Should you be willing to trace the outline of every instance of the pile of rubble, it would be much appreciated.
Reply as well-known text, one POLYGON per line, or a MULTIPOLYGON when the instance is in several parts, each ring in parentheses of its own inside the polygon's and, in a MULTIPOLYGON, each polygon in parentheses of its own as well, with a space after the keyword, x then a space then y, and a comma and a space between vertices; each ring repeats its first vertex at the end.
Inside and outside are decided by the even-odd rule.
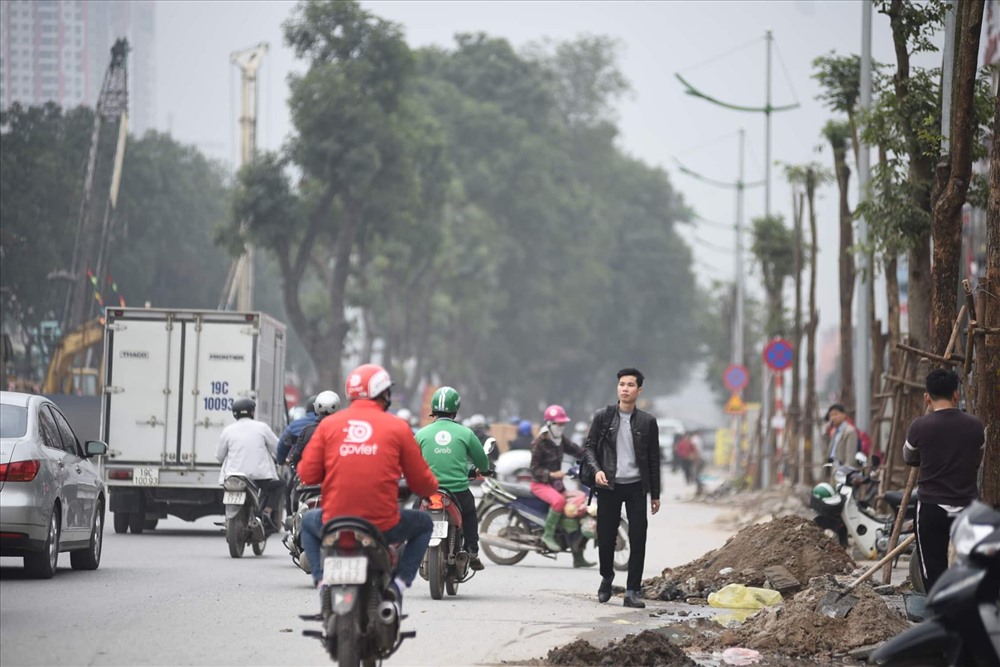
POLYGON ((546 660, 547 665, 568 665, 589 667, 630 665, 654 667, 696 667, 696 663, 686 655, 683 649, 674 644, 662 633, 650 629, 635 635, 629 635, 618 641, 613 641, 601 649, 584 640, 578 640, 564 646, 550 650, 546 660))
POLYGON ((647 599, 672 600, 694 598, 703 598, 731 583, 770 588, 787 595, 800 591, 811 578, 829 574, 849 574, 857 566, 840 545, 811 521, 796 515, 788 515, 765 523, 748 526, 732 537, 722 546, 683 566, 665 569, 661 576, 645 580, 642 591, 647 599))
POLYGON ((883 598, 866 583, 849 590, 846 583, 832 576, 812 578, 807 588, 778 606, 762 610, 751 617, 735 630, 727 630, 715 641, 716 647, 739 646, 793 657, 846 654, 853 650, 883 642, 905 630, 910 625, 900 613, 889 608, 883 598))

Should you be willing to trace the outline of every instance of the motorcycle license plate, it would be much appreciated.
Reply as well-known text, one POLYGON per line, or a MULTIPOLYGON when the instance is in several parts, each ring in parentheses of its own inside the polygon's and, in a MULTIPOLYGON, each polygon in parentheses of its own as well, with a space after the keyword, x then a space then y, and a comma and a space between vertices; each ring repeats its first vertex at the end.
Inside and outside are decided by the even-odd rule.
POLYGON ((242 491, 238 492, 228 491, 224 491, 223 503, 229 505, 240 505, 244 504, 246 496, 246 492, 242 491))
POLYGON ((448 521, 433 521, 433 529, 431 537, 433 539, 438 538, 443 539, 448 536, 448 521))
POLYGON ((323 583, 327 585, 361 584, 366 581, 368 559, 364 556, 354 557, 343 557, 331 556, 324 559, 323 578, 323 583))

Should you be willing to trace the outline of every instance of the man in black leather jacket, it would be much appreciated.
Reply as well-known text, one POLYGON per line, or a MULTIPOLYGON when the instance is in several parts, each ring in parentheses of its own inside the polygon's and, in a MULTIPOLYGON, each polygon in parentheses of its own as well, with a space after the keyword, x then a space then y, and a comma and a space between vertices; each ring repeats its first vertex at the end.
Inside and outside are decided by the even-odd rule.
POLYGON ((640 608, 646 606, 639 596, 644 565, 647 524, 645 500, 649 493, 651 514, 656 514, 660 507, 660 454, 657 422, 652 415, 636 408, 636 401, 642 390, 644 375, 634 367, 618 371, 618 404, 595 412, 586 441, 585 457, 596 472, 597 530, 601 580, 597 598, 602 604, 610 599, 614 574, 613 563, 615 546, 621 515, 621 508, 624 503, 629 524, 630 554, 624 606, 640 608))

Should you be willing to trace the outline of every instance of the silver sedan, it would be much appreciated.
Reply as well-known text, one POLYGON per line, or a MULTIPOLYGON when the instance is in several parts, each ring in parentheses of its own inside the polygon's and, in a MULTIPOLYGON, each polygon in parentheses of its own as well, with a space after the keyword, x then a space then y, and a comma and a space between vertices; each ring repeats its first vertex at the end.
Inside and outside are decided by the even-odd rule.
POLYGON ((11 392, 0 392, 0 556, 23 556, 25 569, 34 577, 51 578, 56 571, 59 553, 69 551, 72 568, 83 570, 96 570, 100 563, 107 492, 98 469, 90 458, 106 454, 107 446, 100 441, 89 441, 82 445, 63 414, 55 404, 42 396, 11 392))

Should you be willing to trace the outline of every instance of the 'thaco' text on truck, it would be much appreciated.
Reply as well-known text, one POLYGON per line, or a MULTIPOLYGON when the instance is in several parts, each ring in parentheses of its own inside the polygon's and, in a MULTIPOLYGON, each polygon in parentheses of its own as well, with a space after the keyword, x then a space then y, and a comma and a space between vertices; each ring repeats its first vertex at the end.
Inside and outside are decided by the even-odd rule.
POLYGON ((101 434, 110 449, 104 463, 104 478, 110 490, 110 508, 114 515, 114 531, 138 533, 155 527, 158 520, 170 514, 191 522, 204 516, 224 513, 216 452, 221 430, 234 421, 230 407, 241 396, 256 400, 256 418, 280 433, 285 424, 284 393, 285 325, 262 313, 128 308, 110 309, 106 312, 104 352, 105 391, 102 399, 101 434))

